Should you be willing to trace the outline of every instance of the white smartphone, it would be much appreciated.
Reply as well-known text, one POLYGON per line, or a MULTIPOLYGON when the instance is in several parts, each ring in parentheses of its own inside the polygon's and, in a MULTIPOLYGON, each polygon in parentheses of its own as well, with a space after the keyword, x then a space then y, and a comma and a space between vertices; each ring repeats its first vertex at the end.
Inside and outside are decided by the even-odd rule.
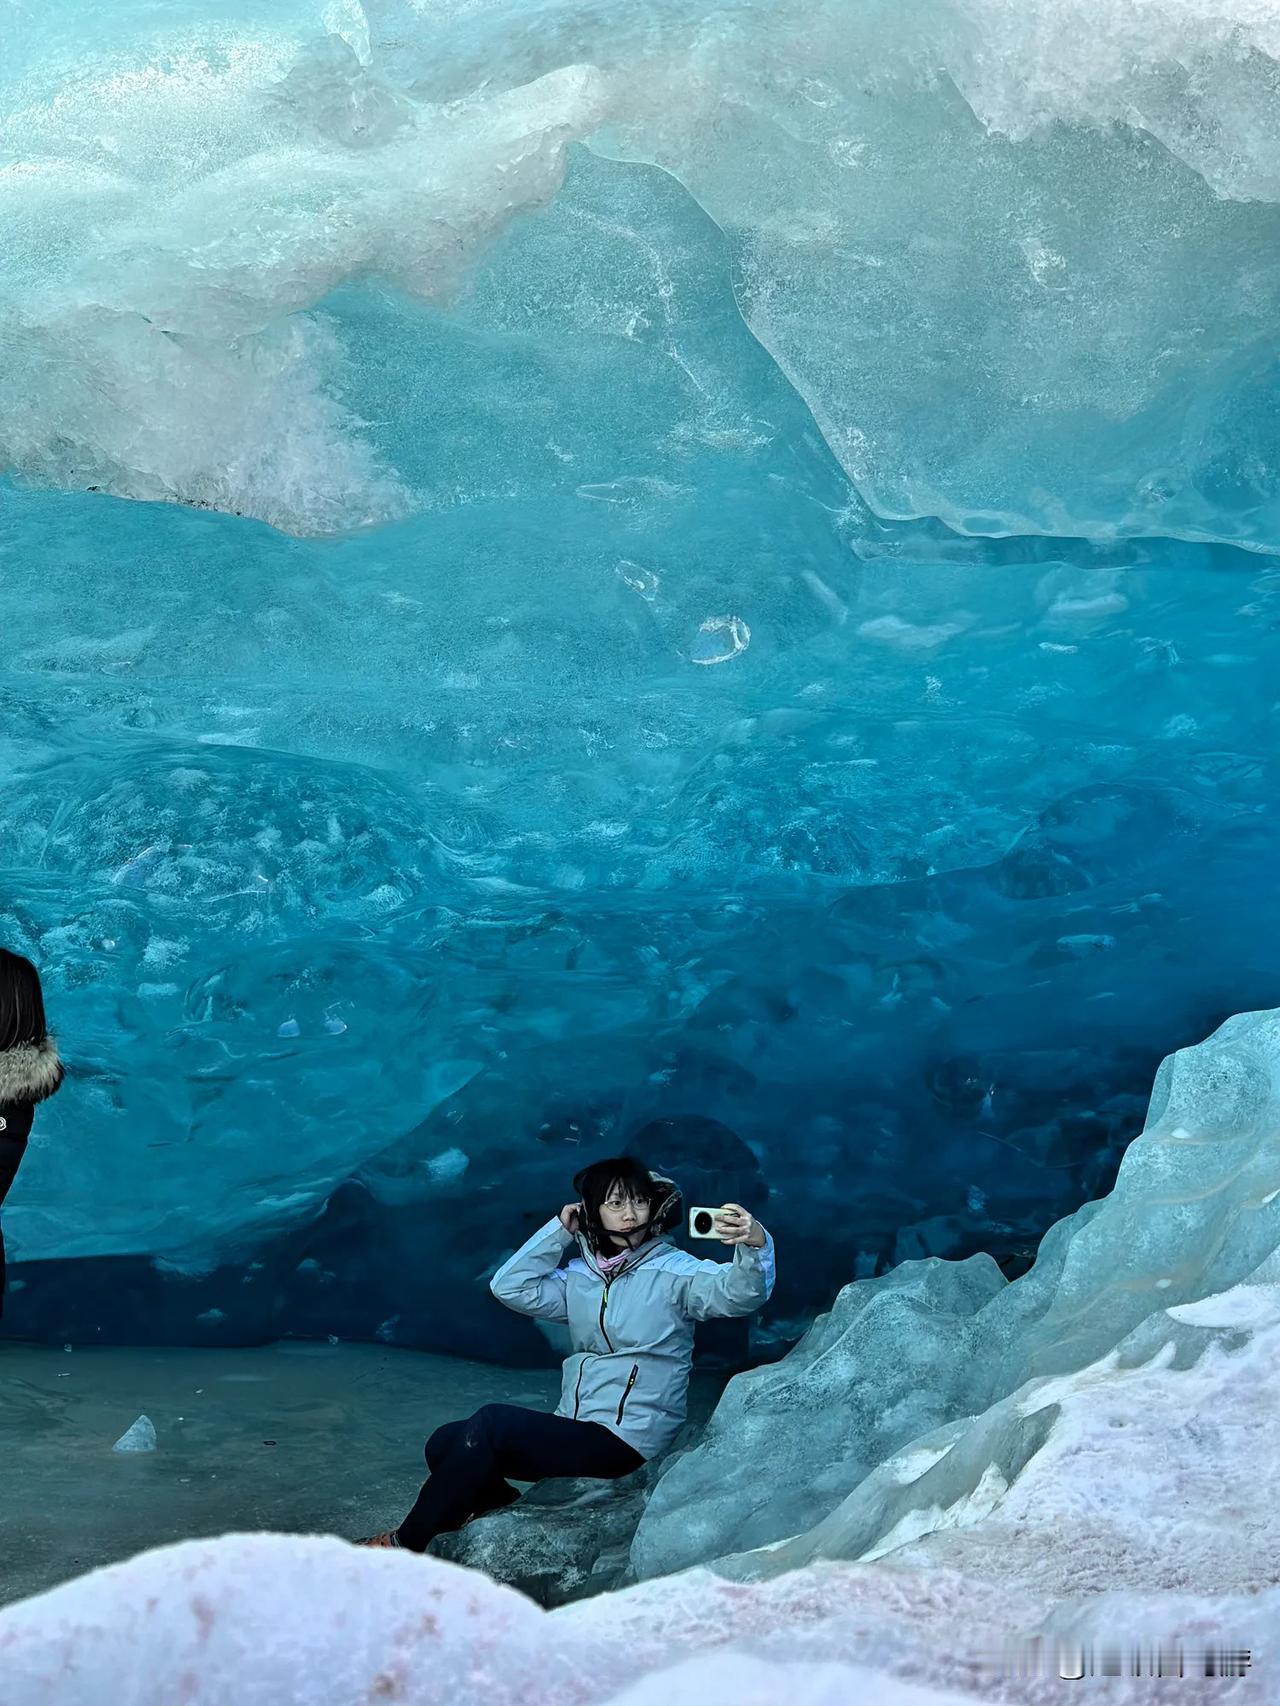
POLYGON ((719 1237, 715 1217, 720 1213, 720 1209, 700 1206, 693 1206, 689 1213, 689 1237, 707 1239, 719 1237))

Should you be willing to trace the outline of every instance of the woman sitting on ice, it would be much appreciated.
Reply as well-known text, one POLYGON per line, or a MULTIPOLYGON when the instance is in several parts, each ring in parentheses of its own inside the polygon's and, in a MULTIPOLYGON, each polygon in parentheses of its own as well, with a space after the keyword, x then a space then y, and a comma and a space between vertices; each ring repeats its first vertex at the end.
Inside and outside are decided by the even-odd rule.
POLYGON ((438 1427, 425 1444, 429 1475, 412 1510, 396 1529, 358 1543, 422 1552, 432 1538, 519 1498, 505 1477, 531 1482, 548 1477, 614 1478, 629 1473, 670 1445, 685 1418, 695 1321, 754 1313, 770 1296, 775 1272, 773 1239, 742 1206, 727 1202, 717 1213, 717 1235, 735 1248, 732 1263, 700 1260, 675 1246, 668 1233, 682 1219, 681 1195, 673 1182, 627 1157, 596 1162, 573 1178, 580 1201, 567 1204, 497 1269, 489 1285, 495 1297, 519 1312, 568 1324, 573 1351, 565 1361, 560 1402, 554 1414, 503 1404, 484 1405, 470 1417, 438 1427), (559 1262, 576 1237, 579 1251, 563 1268, 559 1262))

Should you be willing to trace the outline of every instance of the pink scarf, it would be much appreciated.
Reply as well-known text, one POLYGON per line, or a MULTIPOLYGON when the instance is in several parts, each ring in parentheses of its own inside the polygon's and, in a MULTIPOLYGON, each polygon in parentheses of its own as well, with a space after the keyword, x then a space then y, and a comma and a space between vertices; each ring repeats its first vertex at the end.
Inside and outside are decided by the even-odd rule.
POLYGON ((612 1257, 605 1258, 597 1256, 597 1265, 606 1277, 611 1277, 621 1266, 633 1252, 629 1250, 625 1250, 612 1257))

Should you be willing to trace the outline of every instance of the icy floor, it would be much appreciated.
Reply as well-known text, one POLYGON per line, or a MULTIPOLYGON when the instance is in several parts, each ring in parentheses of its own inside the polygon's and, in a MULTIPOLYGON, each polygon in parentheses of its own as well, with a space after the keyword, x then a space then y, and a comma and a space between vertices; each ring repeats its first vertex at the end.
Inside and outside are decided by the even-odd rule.
POLYGON ((1083 1686, 1110 1705, 1280 1702, 1273 1633, 1280 1620, 1272 1520, 1280 1459, 1280 1295, 1264 1271, 1255 1283, 1168 1310, 1167 1319, 1207 1334, 1206 1343, 1136 1361, 1137 1336, 1082 1371, 1033 1381, 961 1431, 944 1457, 915 1450, 887 1463, 807 1537, 545 1613, 513 1590, 434 1558, 362 1551, 325 1536, 366 1530, 398 1508, 414 1484, 422 1435, 439 1420, 495 1398, 549 1403, 555 1371, 531 1375, 378 1347, 283 1344, 249 1352, 0 1350, 5 1488, 0 1545, 9 1596, 61 1584, 0 1614, 1 1706, 174 1706, 273 1706, 298 1698, 322 1706, 397 1699, 409 1706, 517 1706, 533 1696, 551 1706, 637 1706, 658 1688, 665 1706, 734 1700, 737 1706, 830 1706, 861 1698, 882 1706, 957 1706, 960 1701, 1057 1702, 1082 1685, 1056 1676, 1000 1677, 991 1666, 1003 1642, 1039 1634, 1057 1655, 1082 1643, 1179 1641, 1191 1657, 1207 1643, 1247 1645, 1252 1662, 1243 1676, 1090 1677, 1083 1686), (1010 1485, 996 1485, 989 1448, 1047 1405, 1053 1428, 1010 1485), (870 1502, 898 1544, 871 1562, 815 1557, 820 1545, 840 1553, 864 1527, 870 1502), (156 1453, 125 1458, 110 1446, 143 1408, 159 1431, 156 1453))
POLYGON ((5 1465, 0 1515, 0 1605, 152 1547, 241 1529, 362 1535, 400 1518, 421 1482, 424 1438, 438 1425, 495 1400, 553 1409, 559 1386, 559 1370, 517 1370, 368 1344, 288 1342, 244 1350, 76 1348, 71 1351, 0 1341, 0 1460, 5 1465), (157 1429, 157 1450, 141 1454, 114 1452, 111 1447, 141 1413, 149 1416, 157 1429))

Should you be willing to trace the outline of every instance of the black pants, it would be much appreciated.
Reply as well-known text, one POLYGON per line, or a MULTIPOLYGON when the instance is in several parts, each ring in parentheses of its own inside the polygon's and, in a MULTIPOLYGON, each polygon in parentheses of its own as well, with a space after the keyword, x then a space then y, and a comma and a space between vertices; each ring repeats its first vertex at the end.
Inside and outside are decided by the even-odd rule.
POLYGON ((569 1419, 509 1404, 485 1405, 466 1420, 443 1424, 426 1442, 425 1455, 430 1472, 414 1506, 396 1533, 402 1547, 421 1553, 437 1534, 458 1528, 473 1517, 501 1508, 521 1496, 504 1477, 530 1481, 556 1476, 615 1478, 638 1468, 646 1459, 602 1424, 569 1419))

